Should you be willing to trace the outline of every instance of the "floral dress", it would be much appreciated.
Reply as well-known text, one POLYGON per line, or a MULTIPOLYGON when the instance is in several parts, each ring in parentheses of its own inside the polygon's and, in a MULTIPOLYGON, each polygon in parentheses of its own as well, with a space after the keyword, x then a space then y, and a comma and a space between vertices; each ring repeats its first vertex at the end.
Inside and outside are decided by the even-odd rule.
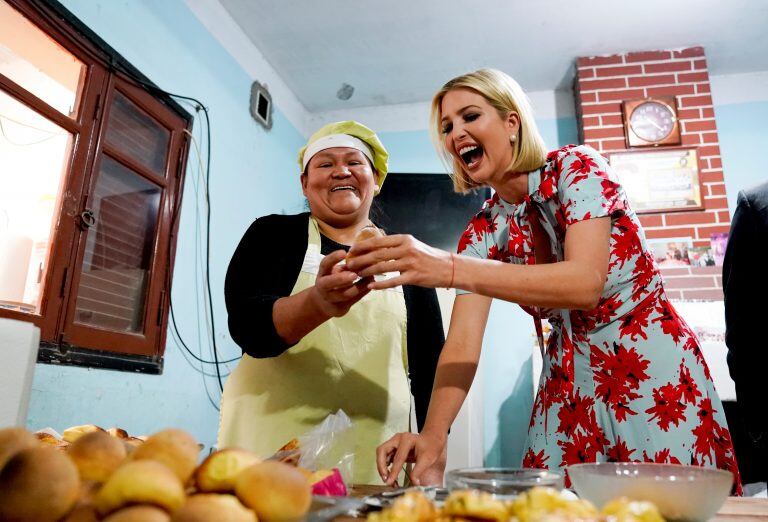
POLYGON ((535 264, 531 219, 537 219, 548 239, 552 260, 563 261, 565 235, 569 226, 582 220, 611 216, 609 271, 598 306, 590 311, 522 307, 534 317, 541 338, 540 318, 547 319, 553 329, 543 353, 543 368, 531 416, 523 463, 524 467, 557 468, 583 462, 628 461, 690 464, 732 470, 737 491, 741 491, 738 471, 723 409, 694 333, 671 305, 635 212, 629 207, 626 194, 604 158, 590 147, 570 145, 548 154, 545 166, 528 174, 529 193, 519 205, 507 203, 495 194, 472 220, 460 239, 458 254, 519 264, 535 264))

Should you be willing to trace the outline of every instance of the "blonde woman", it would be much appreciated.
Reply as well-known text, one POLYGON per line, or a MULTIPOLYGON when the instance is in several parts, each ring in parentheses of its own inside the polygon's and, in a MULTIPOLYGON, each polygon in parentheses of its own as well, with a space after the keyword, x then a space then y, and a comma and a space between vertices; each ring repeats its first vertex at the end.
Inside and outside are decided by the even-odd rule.
POLYGON ((357 257, 347 266, 362 276, 399 270, 400 277, 368 285, 373 290, 401 284, 457 288, 449 333, 440 358, 426 423, 420 434, 399 433, 377 448, 379 474, 390 484, 394 479, 389 470, 399 469, 406 460, 417 461, 411 477, 417 482, 445 445, 446 434, 472 384, 492 298, 518 303, 533 316, 544 360, 522 464, 527 467, 560 468, 574 463, 600 461, 646 461, 691 464, 730 469, 739 488, 738 473, 723 410, 700 350, 697 338, 670 304, 638 220, 608 163, 594 150, 585 146, 568 146, 548 153, 538 132, 526 96, 514 80, 498 70, 484 69, 452 79, 434 96, 430 123, 440 152, 451 166, 455 190, 462 192, 489 185, 495 193, 472 220, 460 240, 457 255, 435 249, 405 235, 363 241, 351 250, 357 257), (553 328, 546 348, 541 340, 541 319, 547 319, 553 328))

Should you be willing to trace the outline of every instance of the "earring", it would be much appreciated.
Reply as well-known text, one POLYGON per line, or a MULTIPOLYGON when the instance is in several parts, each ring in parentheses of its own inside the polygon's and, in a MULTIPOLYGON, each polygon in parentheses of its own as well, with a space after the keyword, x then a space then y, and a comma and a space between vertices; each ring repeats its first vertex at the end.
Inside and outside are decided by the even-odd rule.
POLYGON ((517 136, 515 134, 511 134, 509 139, 510 141, 510 143, 515 143, 517 136))
POLYGON ((381 187, 379 185, 375 185, 374 188, 374 195, 378 195, 380 193, 381 187))

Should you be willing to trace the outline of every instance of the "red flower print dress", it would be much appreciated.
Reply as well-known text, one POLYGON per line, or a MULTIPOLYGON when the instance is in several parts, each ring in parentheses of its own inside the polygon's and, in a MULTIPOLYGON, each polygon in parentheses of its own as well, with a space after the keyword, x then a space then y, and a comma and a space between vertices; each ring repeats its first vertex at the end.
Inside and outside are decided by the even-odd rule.
POLYGON ((568 146, 550 153, 544 167, 529 174, 529 195, 518 205, 506 203, 496 193, 470 222, 459 243, 458 254, 519 264, 535 264, 530 219, 538 219, 549 240, 554 259, 564 260, 564 239, 569 226, 582 220, 610 216, 611 224, 609 273, 599 304, 593 311, 524 309, 529 313, 547 319, 553 328, 543 355, 543 369, 531 417, 523 467, 559 468, 576 463, 602 461, 629 461, 692 464, 732 470, 736 487, 740 491, 738 472, 724 412, 695 335, 667 299, 660 275, 648 248, 638 218, 628 205, 626 194, 604 158, 587 146, 568 146))

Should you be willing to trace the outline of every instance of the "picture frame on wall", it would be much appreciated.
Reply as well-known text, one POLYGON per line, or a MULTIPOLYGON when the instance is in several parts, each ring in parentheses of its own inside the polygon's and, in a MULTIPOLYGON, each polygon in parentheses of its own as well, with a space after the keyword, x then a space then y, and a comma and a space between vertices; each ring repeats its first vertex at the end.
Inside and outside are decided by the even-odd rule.
POLYGON ((631 206, 638 213, 649 213, 700 210, 704 209, 697 147, 676 147, 616 152, 607 154, 610 163, 626 192, 631 206))

